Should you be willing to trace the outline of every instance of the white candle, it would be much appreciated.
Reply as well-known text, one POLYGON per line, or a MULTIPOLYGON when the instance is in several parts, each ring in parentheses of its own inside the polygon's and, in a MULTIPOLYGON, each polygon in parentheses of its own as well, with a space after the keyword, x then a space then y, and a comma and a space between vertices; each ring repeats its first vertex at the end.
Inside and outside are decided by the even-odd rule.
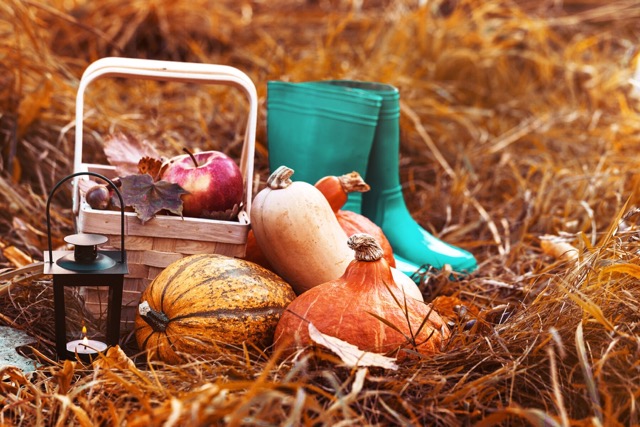
POLYGON ((91 340, 86 338, 79 340, 75 340, 67 343, 66 347, 68 351, 72 353, 85 354, 96 354, 103 351, 107 349, 107 344, 103 342, 95 340, 91 340))

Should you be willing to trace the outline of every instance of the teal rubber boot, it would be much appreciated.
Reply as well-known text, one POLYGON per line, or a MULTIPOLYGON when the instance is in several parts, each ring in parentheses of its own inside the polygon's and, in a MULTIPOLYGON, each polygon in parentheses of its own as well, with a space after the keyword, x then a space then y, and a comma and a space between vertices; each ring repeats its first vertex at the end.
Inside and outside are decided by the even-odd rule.
MULTIPOLYGON (((292 83, 288 82, 270 81, 267 86, 267 136, 269 156, 269 165, 271 172, 284 164, 295 171, 292 179, 313 184, 323 177, 330 175, 340 175, 355 171, 364 177, 376 129, 382 98, 376 94, 356 89, 344 88, 313 82, 292 83)), ((355 192, 350 194, 344 208, 359 213, 361 209, 362 193, 355 192)))
POLYGON ((388 85, 381 90, 379 85, 373 85, 374 92, 383 97, 380 115, 365 179, 371 187, 370 191, 363 195, 363 213, 380 226, 390 242, 394 251, 400 259, 404 258, 408 262, 422 266, 427 265, 440 269, 447 265, 451 266, 452 270, 459 273, 470 273, 478 269, 475 257, 467 251, 444 242, 423 229, 411 216, 405 203, 399 177, 399 118, 400 114, 399 93, 395 87, 388 85))
POLYGON ((454 272, 466 274, 477 270, 476 258, 471 253, 440 240, 422 228, 411 216, 405 203, 400 182, 399 169, 399 119, 400 115, 399 92, 394 86, 370 82, 344 81, 327 81, 338 87, 355 88, 371 92, 382 97, 382 104, 366 175, 362 175, 371 188, 369 192, 363 194, 362 213, 382 228, 392 247, 400 270, 410 275, 422 266, 432 266, 437 269, 441 269, 448 264, 454 272))

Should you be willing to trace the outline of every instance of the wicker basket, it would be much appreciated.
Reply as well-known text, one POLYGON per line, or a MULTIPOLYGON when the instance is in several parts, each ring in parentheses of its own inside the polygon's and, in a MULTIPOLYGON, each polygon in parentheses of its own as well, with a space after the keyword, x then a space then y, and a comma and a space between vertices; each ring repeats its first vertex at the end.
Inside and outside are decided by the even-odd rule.
MULTIPOLYGON (((123 58, 103 58, 91 64, 85 71, 80 82, 76 102, 76 130, 74 172, 89 171, 101 174, 110 178, 115 176, 115 168, 109 165, 87 164, 82 161, 83 145, 83 115, 84 91, 90 82, 101 77, 121 77, 230 85, 243 91, 249 99, 249 112, 242 153, 239 166, 244 179, 244 197, 237 221, 228 221, 159 215, 143 224, 133 213, 125 213, 125 247, 127 254, 129 273, 125 278, 122 307, 121 330, 131 331, 141 292, 169 264, 187 255, 203 253, 213 253, 239 257, 244 256, 250 223, 250 207, 252 194, 253 168, 257 114, 257 96, 255 86, 246 74, 232 67, 219 65, 123 58)), ((120 221, 121 213, 113 211, 92 210, 84 200, 76 180, 74 192, 74 210, 76 215, 78 232, 102 234, 109 238, 108 248, 121 249, 120 221)), ((106 310, 106 295, 102 295, 97 289, 86 287, 85 299, 88 309, 98 316, 106 310)))

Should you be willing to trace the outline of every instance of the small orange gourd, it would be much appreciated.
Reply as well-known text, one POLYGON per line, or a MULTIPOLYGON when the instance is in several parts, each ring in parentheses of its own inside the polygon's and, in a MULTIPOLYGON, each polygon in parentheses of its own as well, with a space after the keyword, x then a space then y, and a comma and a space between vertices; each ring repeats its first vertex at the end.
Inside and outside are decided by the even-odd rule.
POLYGON ((350 173, 338 176, 326 176, 322 178, 315 183, 315 187, 319 189, 327 199, 340 225, 345 232, 349 236, 356 233, 366 233, 372 235, 382 248, 385 258, 391 267, 395 267, 396 264, 391 245, 381 228, 372 221, 363 215, 350 211, 342 209, 347 201, 348 194, 354 192, 364 192, 369 191, 370 187, 356 170, 350 173))
POLYGON ((355 234, 348 239, 349 246, 355 250, 355 259, 349 265, 341 277, 319 285, 298 296, 287 308, 279 320, 275 333, 275 349, 285 355, 312 344, 308 331, 309 321, 322 333, 343 340, 365 351, 388 354, 404 358, 407 353, 399 350, 410 349, 428 355, 440 352, 443 344, 450 336, 450 332, 443 320, 428 304, 405 297, 404 288, 395 282, 390 267, 382 255, 382 250, 374 238, 366 234, 355 234))
POLYGON ((370 186, 368 185, 357 171, 337 176, 333 175, 329 175, 319 179, 314 185, 325 196, 334 212, 338 212, 346 203, 348 198, 348 194, 354 192, 366 192, 370 190, 370 186))

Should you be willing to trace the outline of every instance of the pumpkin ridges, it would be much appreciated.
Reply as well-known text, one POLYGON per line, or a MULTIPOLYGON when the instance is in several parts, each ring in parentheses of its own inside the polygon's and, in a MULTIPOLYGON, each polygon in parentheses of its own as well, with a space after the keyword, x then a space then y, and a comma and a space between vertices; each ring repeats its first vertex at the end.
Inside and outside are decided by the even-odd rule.
POLYGON ((150 349, 156 353, 161 360, 164 360, 172 363, 176 361, 176 358, 166 355, 168 353, 173 353, 174 344, 170 336, 164 332, 160 333, 154 332, 149 326, 150 332, 143 342, 142 348, 150 349), (160 340, 163 339, 167 341, 166 345, 160 340), (164 354, 165 356, 160 356, 160 354, 164 354))
MULTIPOLYGON (((226 257, 218 256, 213 254, 196 260, 188 265, 197 270, 187 278, 190 280, 194 280, 202 278, 200 281, 192 285, 178 294, 173 294, 169 295, 163 291, 163 300, 170 299, 172 307, 181 303, 183 298, 187 298, 192 293, 198 293, 202 287, 207 287, 211 285, 211 281, 214 280, 229 282, 238 277, 242 277, 252 273, 249 268, 241 268, 237 266, 230 266, 226 265, 226 257), (203 277, 201 273, 212 266, 212 260, 220 260, 219 265, 215 265, 218 269, 218 273, 215 279, 208 277, 203 277)), ((165 282, 168 283, 175 278, 173 277, 165 282)))
POLYGON ((202 317, 206 318, 210 317, 219 316, 227 318, 236 318, 242 316, 246 313, 257 315, 265 315, 276 314, 283 311, 282 307, 273 307, 261 307, 243 308, 243 313, 237 313, 228 309, 218 309, 214 310, 190 313, 186 315, 178 316, 170 319, 169 322, 176 322, 195 317, 202 317))
MULTIPOLYGON (((148 346, 149 340, 152 338, 153 332, 154 331, 150 330, 146 336, 142 341, 142 348, 147 348, 148 346)), ((143 333, 143 328, 138 328, 136 328, 136 333, 144 334, 143 333)), ((144 329, 152 329, 148 326, 145 326, 144 329)))
MULTIPOLYGON (((210 278, 206 278, 202 280, 202 281, 195 284, 191 287, 182 292, 174 297, 171 302, 172 306, 180 303, 182 298, 186 295, 194 291, 198 291, 200 287, 211 284, 211 280, 210 278)), ((170 321, 172 320, 174 319, 170 319, 170 321)))
MULTIPOLYGON (((179 266, 173 273, 170 278, 168 278, 164 283, 170 283, 190 265, 194 263, 207 256, 207 254, 202 254, 198 255, 195 255, 187 260, 187 257, 181 259, 177 261, 179 266)), ((165 286, 162 290, 159 303, 160 305, 160 311, 165 312, 164 307, 164 302, 165 294, 168 288, 165 286)), ((149 288, 151 288, 154 286, 155 280, 150 284, 149 288)), ((150 294, 153 295, 155 294, 152 289, 150 289, 150 294)))

